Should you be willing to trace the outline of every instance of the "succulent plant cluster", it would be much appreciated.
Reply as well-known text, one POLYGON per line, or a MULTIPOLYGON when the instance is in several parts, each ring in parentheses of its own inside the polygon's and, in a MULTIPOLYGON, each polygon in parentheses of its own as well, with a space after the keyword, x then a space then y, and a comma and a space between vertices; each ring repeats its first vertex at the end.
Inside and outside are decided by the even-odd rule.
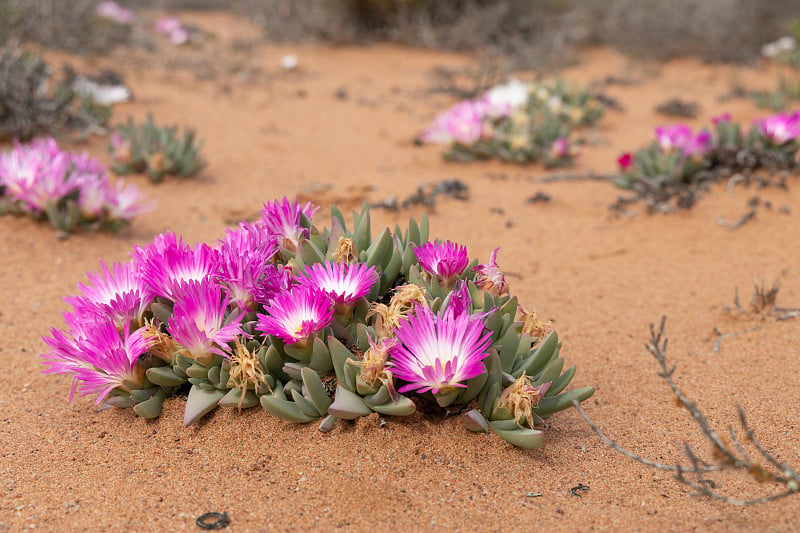
POLYGON ((765 170, 778 170, 796 168, 798 164, 796 156, 800 145, 800 112, 778 114, 754 120, 748 131, 732 121, 729 113, 713 118, 711 128, 704 128, 695 133, 684 123, 655 128, 655 139, 651 144, 632 153, 625 153, 618 159, 621 175, 615 182, 619 187, 636 188, 638 184, 668 183, 697 184, 722 174, 729 175, 735 172, 765 170))
POLYGON ((53 138, 37 139, 27 145, 16 141, 13 148, 0 154, 0 215, 7 214, 29 215, 37 219, 47 219, 55 229, 68 233, 78 228, 87 229, 107 229, 116 230, 126 225, 137 215, 146 211, 151 207, 135 186, 120 180, 112 185, 104 166, 86 153, 77 154, 61 150, 53 138))
POLYGON ((109 145, 109 151, 114 161, 112 168, 116 173, 123 175, 134 173, 146 173, 151 182, 161 182, 165 175, 174 175, 184 177, 194 176, 204 168, 206 163, 199 154, 202 144, 196 137, 196 132, 192 129, 187 128, 179 135, 177 126, 161 127, 156 125, 150 114, 142 125, 135 125, 132 118, 126 125, 120 125, 112 135, 109 145))
POLYGON ((446 158, 463 161, 496 158, 516 163, 541 162, 546 166, 553 167, 569 164, 578 152, 570 137, 572 129, 593 125, 603 116, 603 105, 583 89, 571 89, 561 80, 527 83, 516 79, 489 89, 479 99, 462 101, 436 117, 433 123, 420 137, 423 142, 447 145, 446 158))
POLYGON ((9 45, 0 49, 0 138, 17 138, 25 141, 42 134, 53 134, 63 131, 90 130, 104 125, 110 117, 110 108, 97 104, 89 97, 76 93, 66 80, 54 80, 52 76, 52 67, 36 54, 14 45, 9 45))
MULTIPOLYGON (((283 419, 299 423, 318 421, 321 431, 330 431, 339 419, 352 420, 374 413, 395 417, 433 410, 460 415, 469 430, 495 433, 514 445, 535 449, 542 444, 542 420, 573 404, 565 389, 575 374, 575 365, 565 370, 558 337, 550 326, 517 304, 496 261, 497 249, 483 265, 469 260, 465 246, 428 239, 428 219, 410 220, 407 228, 384 229, 373 239, 369 211, 354 212, 349 229, 341 210, 331 205, 331 227, 320 229, 311 222, 317 208, 284 199, 266 204, 258 221, 241 223, 213 245, 190 245, 171 232, 157 236, 149 246, 134 248, 131 260, 89 275, 89 284, 79 286, 81 294, 64 299, 74 310, 65 314, 66 330, 53 329, 44 340, 51 350, 42 356, 48 372, 72 376, 72 394, 97 394, 97 403, 131 408, 142 417, 158 417, 165 398, 188 392, 183 424, 190 425, 219 406, 245 408, 258 406, 283 419)), ((590 397, 595 390, 589 387, 571 391, 580 401, 590 397)))

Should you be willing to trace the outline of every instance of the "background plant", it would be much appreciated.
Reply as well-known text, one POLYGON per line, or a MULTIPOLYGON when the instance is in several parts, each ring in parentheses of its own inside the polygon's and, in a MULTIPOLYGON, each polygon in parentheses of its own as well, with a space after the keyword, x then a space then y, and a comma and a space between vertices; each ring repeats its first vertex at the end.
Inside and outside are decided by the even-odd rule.
POLYGON ((560 80, 529 83, 513 80, 487 90, 480 99, 463 101, 437 116, 434 122, 421 136, 421 141, 446 145, 445 158, 462 161, 469 161, 494 157, 517 163, 542 162, 547 168, 569 164, 577 152, 569 137, 573 128, 593 125, 603 115, 603 105, 584 89, 572 89, 560 80))
POLYGON ((0 215, 6 214, 25 215, 41 220, 46 219, 56 229, 66 234, 78 228, 91 230, 102 229, 118 230, 128 224, 134 217, 150 208, 135 186, 126 184, 122 180, 113 185, 109 180, 105 167, 86 153, 79 154, 62 151, 51 137, 23 144, 16 141, 13 148, 0 154, 0 215))
POLYGON ((73 131, 88 132, 106 124, 110 116, 110 108, 96 105, 90 97, 78 95, 68 84, 67 80, 60 80, 50 90, 52 69, 41 57, 17 46, 6 46, 0 52, 0 138, 17 138, 21 140, 27 140, 39 134, 54 134, 65 131, 73 131))
POLYGON ((166 174, 187 177, 194 176, 204 168, 206 164, 199 154, 202 144, 196 137, 196 132, 192 129, 186 128, 179 134, 177 126, 160 127, 155 124, 152 115, 148 115, 143 125, 136 125, 131 118, 126 125, 118 126, 110 141, 109 150, 114 162, 112 168, 117 174, 146 173, 151 182, 160 182, 166 174))
POLYGON ((725 114, 713 119, 711 126, 694 133, 686 124, 676 124, 655 128, 654 142, 633 152, 624 153, 618 160, 620 175, 613 180, 617 186, 636 191, 638 200, 643 199, 653 208, 659 208, 677 197, 677 207, 692 207, 700 190, 708 184, 724 179, 736 179, 746 183, 757 178, 762 185, 769 184, 769 177, 782 171, 796 170, 798 165, 796 155, 800 145, 800 112, 778 114, 755 120, 747 130, 732 121, 730 115, 725 114))

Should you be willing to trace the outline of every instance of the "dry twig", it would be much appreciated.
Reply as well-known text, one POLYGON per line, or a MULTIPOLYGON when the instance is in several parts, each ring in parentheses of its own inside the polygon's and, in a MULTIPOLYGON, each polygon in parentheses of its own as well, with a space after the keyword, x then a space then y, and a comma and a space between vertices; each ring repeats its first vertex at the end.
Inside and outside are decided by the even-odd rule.
POLYGON ((658 328, 650 324, 650 340, 645 346, 661 367, 659 375, 663 378, 680 404, 689 412, 704 437, 712 446, 713 463, 704 461, 687 442, 683 444, 684 461, 688 461, 688 466, 679 459, 674 466, 653 462, 627 450, 606 436, 590 419, 576 399, 572 397, 572 403, 592 430, 611 448, 644 465, 661 470, 672 471, 678 481, 691 487, 699 494, 733 505, 753 505, 778 500, 800 491, 800 477, 792 467, 779 461, 757 441, 741 407, 737 406, 740 427, 744 435, 744 441, 750 444, 762 462, 756 462, 748 452, 732 426, 728 427, 728 438, 721 437, 711 426, 703 412, 681 391, 672 378, 676 366, 668 366, 666 359, 667 339, 663 336, 666 317, 662 317, 658 328), (758 482, 773 482, 785 487, 782 491, 760 497, 743 499, 732 497, 717 491, 714 481, 705 476, 707 472, 723 469, 731 469, 745 473, 758 482))

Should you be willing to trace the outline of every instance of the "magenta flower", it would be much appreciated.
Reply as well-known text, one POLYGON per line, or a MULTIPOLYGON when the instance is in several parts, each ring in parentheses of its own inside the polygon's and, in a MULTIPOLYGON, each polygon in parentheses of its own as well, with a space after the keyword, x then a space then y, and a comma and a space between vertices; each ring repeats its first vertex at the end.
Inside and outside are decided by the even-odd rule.
POLYGON ((226 318, 229 300, 229 294, 216 283, 207 280, 184 282, 179 298, 176 302, 167 329, 175 341, 185 348, 188 356, 202 363, 210 362, 214 354, 229 358, 230 348, 228 344, 238 337, 247 335, 241 330, 241 321, 245 313, 244 309, 232 314, 226 318))
POLYGON ((167 36, 172 44, 179 45, 186 43, 189 39, 189 32, 178 19, 170 17, 161 17, 155 22, 156 31, 167 36))
POLYGON ((274 239, 269 237, 263 225, 242 222, 236 230, 226 230, 226 236, 216 244, 220 260, 219 272, 217 276, 218 281, 227 287, 232 299, 242 308, 249 308, 257 295, 273 278, 267 272, 276 268, 269 262, 277 252, 278 248, 274 239))
POLYGON ((463 382, 480 374, 486 370, 481 360, 488 356, 487 350, 491 342, 491 333, 482 334, 484 330, 483 321, 474 319, 468 314, 456 315, 452 312, 445 312, 443 316, 434 314, 426 307, 418 306, 414 315, 402 320, 396 332, 398 344, 391 349, 391 364, 395 376, 408 383, 399 389, 400 393, 412 390, 421 392, 432 391, 433 395, 443 391, 447 392, 455 387, 467 387, 463 382))
POLYGON ((70 162, 68 156, 60 151, 55 141, 51 138, 46 138, 23 145, 15 140, 13 149, 0 155, 0 188, 5 190, 5 195, 12 201, 20 202, 23 209, 33 213, 41 213, 50 201, 57 201, 76 189, 76 184, 66 179, 70 162))
POLYGON ((781 113, 764 118, 755 120, 754 123, 759 129, 760 133, 775 145, 783 145, 800 137, 800 112, 796 112, 791 114, 781 113))
POLYGON ((141 324, 143 315, 152 301, 153 295, 146 287, 133 262, 113 264, 110 270, 105 262, 101 262, 102 271, 98 273, 87 273, 90 285, 78 284, 82 295, 66 297, 65 302, 73 306, 77 315, 82 316, 100 315, 110 318, 120 330, 128 323, 141 324))
POLYGON ((494 295, 502 295, 508 292, 508 287, 504 275, 496 261, 497 254, 500 248, 496 247, 491 253, 487 264, 480 264, 472 268, 472 271, 477 273, 475 280, 476 286, 494 295))
POLYGON ((554 141, 551 146, 550 152, 552 160, 559 160, 569 158, 571 154, 570 149, 568 138, 564 136, 561 136, 554 141))
POLYGON ((692 132, 689 126, 682 124, 655 127, 655 137, 662 151, 667 152, 678 149, 681 150, 688 145, 692 138, 692 132))
POLYGON ((630 152, 626 152, 620 156, 617 160, 618 165, 623 172, 629 171, 633 166, 633 156, 630 152))
POLYGON ((694 135, 683 148, 683 152, 684 156, 689 157, 696 155, 703 155, 713 148, 713 142, 711 133, 707 131, 702 131, 694 135))
POLYGON ((267 314, 258 314, 258 322, 255 328, 267 334, 279 337, 289 344, 305 344, 313 334, 328 326, 333 320, 332 302, 326 294, 319 290, 301 287, 297 287, 288 292, 284 292, 274 298, 266 308, 267 314))
POLYGON ((730 122, 731 122, 731 114, 726 112, 726 113, 721 114, 713 117, 711 119, 712 124, 716 126, 721 123, 730 122))
POLYGON ((100 17, 104 18, 121 25, 129 25, 133 22, 134 16, 132 11, 121 6, 115 2, 111 1, 104 1, 97 4, 95 13, 100 17))
POLYGON ((293 285, 292 268, 289 266, 277 266, 269 264, 265 267, 265 271, 263 276, 256 287, 254 287, 253 296, 254 301, 266 306, 278 295, 290 291, 293 285))
POLYGON ((369 293, 372 288, 378 281, 379 277, 374 267, 368 267, 364 264, 347 264, 326 260, 324 264, 316 264, 307 267, 305 272, 296 279, 299 284, 306 287, 319 289, 328 295, 337 307, 342 306, 351 306, 357 300, 369 293))
POLYGON ((676 151, 680 151, 684 156, 689 157, 700 154, 704 154, 712 148, 712 137, 710 133, 706 131, 702 131, 694 135, 689 127, 682 124, 654 128, 656 139, 662 151, 667 152, 676 151))
POLYGON ((144 282, 155 295, 164 297, 174 301, 179 298, 186 282, 195 281, 202 281, 216 276, 219 270, 219 252, 202 243, 192 248, 186 245, 180 238, 176 238, 174 234, 169 233, 156 238, 149 247, 144 249, 136 248, 134 254, 144 282))
POLYGON ((42 355, 44 364, 50 366, 44 373, 73 374, 73 384, 70 396, 71 401, 77 388, 79 395, 98 394, 96 404, 101 404, 116 388, 126 392, 143 387, 144 370, 136 365, 138 360, 147 350, 147 343, 139 330, 130 333, 130 327, 126 324, 121 335, 114 323, 109 319, 101 319, 86 325, 87 329, 68 334, 52 329, 53 338, 43 337, 44 342, 51 347, 50 353, 42 355))
POLYGON ((442 307, 455 316, 468 315, 471 313, 472 299, 467 282, 463 281, 459 281, 456 286, 446 297, 442 307))
POLYGON ((471 101, 467 100, 459 103, 450 109, 438 115, 431 126, 421 135, 421 140, 428 143, 449 144, 454 142, 466 145, 471 145, 478 141, 483 134, 483 120, 485 113, 485 104, 478 101, 471 101))
POLYGON ((299 249, 301 242, 309 237, 309 229, 302 225, 302 214, 310 220, 319 208, 308 202, 302 208, 297 201, 291 202, 285 197, 280 201, 270 202, 264 205, 261 214, 261 221, 267 229, 269 234, 275 237, 280 245, 291 251, 299 249))
POLYGON ((148 201, 134 184, 127 184, 121 179, 116 182, 115 186, 108 188, 107 209, 109 219, 113 221, 123 221, 128 222, 134 217, 153 209, 154 202, 148 201))
POLYGON ((417 260, 424 271, 442 283, 445 287, 452 287, 454 281, 463 273, 469 262, 466 247, 449 241, 442 242, 428 242, 414 250, 417 260))

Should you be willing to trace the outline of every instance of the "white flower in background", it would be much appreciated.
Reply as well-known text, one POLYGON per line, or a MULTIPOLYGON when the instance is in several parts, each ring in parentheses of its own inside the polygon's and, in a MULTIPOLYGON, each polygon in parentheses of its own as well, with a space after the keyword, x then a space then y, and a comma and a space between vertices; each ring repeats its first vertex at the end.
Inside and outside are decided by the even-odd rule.
POLYGON ((513 79, 506 83, 496 86, 484 93, 482 101, 485 105, 485 111, 488 116, 494 118, 505 116, 509 116, 513 111, 522 107, 527 103, 529 95, 529 89, 527 84, 515 79, 513 79))
POLYGON ((784 36, 776 41, 764 45, 761 50, 762 56, 770 58, 775 57, 785 52, 789 52, 795 49, 797 45, 796 39, 791 36, 784 36))

